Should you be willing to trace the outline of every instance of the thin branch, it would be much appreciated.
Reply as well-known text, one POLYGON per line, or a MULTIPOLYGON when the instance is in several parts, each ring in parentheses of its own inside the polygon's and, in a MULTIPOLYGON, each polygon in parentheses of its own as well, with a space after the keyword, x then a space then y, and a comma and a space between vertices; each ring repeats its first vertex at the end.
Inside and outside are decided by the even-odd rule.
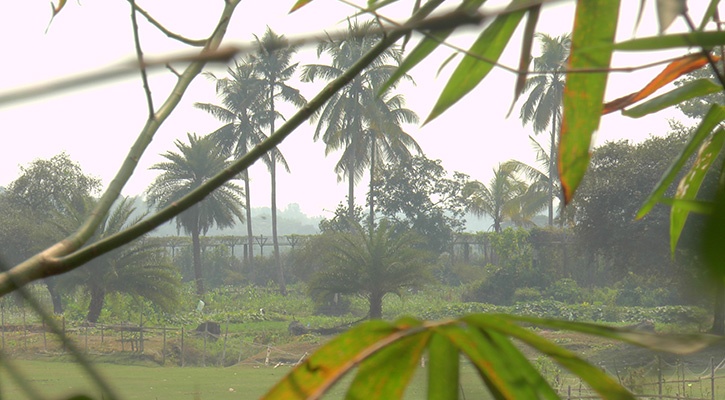
MULTIPOLYGON (((719 72, 715 61, 712 56, 711 51, 713 49, 706 49, 705 47, 701 47, 703 55, 708 59, 708 63, 724 90, 725 90, 725 77, 719 72)), ((685 11, 682 15, 691 31, 692 32, 696 32, 696 28, 694 24, 687 11, 685 11)))
POLYGON ((141 75, 149 111, 149 119, 154 118, 154 110, 153 101, 145 67, 144 68, 143 53, 141 48, 136 17, 135 0, 128 0, 131 5, 131 16, 135 48, 139 67, 141 75))
MULTIPOLYGON (((0 275, 0 296, 9 293, 16 288, 38 279, 68 272, 88 261, 132 241, 168 221, 203 199, 213 191, 235 177, 279 144, 299 126, 306 121, 339 90, 346 85, 381 54, 405 34, 406 30, 397 30, 378 43, 338 78, 328 84, 323 90, 264 141, 252 148, 247 154, 182 198, 148 218, 118 233, 80 249, 87 237, 80 238, 78 234, 62 241, 0 275)), ((137 142, 131 150, 117 177, 98 203, 105 208, 94 210, 94 217, 105 215, 133 170, 138 159, 158 127, 173 109, 191 80, 202 68, 204 62, 197 62, 188 67, 173 94, 157 113, 157 118, 148 122, 137 142)), ((431 7, 423 7, 411 17, 412 23, 421 20, 432 11, 431 7)), ((232 11, 238 2, 227 3, 222 21, 227 24, 232 11)), ((205 49, 217 46, 222 37, 215 37, 205 49)), ((92 232, 88 222, 82 227, 80 232, 92 232)), ((225 29, 220 29, 218 36, 222 36, 225 29)))
POLYGON ((166 68, 172 72, 175 75, 180 78, 181 76, 181 74, 177 71, 168 63, 166 64, 166 68))
MULTIPOLYGON (((136 140, 116 175, 100 199, 90 216, 74 234, 55 244, 9 270, 0 274, 0 296, 9 292, 34 280, 70 270, 82 264, 82 262, 64 270, 60 258, 76 251, 88 241, 120 194, 122 189, 132 174, 140 158, 153 138, 154 134, 178 104, 182 96, 192 81, 201 71, 207 60, 202 59, 192 63, 187 67, 168 98, 153 117, 149 119, 136 140)), ((209 52, 214 52, 220 45, 234 10, 241 0, 227 0, 215 33, 210 39, 202 51, 202 56, 209 52)), ((92 259, 102 253, 96 253, 83 262, 92 259)), ((122 243, 115 246, 119 247, 122 243)))
POLYGON ((134 1, 133 5, 135 9, 140 13, 153 25, 168 37, 179 41, 185 44, 192 46, 199 47, 203 47, 207 43, 208 39, 199 40, 187 38, 173 32, 172 32, 166 28, 149 14, 149 13, 137 5, 136 5, 134 1))

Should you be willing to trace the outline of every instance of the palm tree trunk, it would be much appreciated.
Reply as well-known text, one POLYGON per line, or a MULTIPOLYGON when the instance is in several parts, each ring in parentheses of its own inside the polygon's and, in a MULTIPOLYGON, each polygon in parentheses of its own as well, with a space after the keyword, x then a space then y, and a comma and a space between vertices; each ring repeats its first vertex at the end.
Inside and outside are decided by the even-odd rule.
POLYGON ((195 279, 197 290, 197 295, 201 297, 204 293, 204 289, 202 269, 201 264, 201 257, 200 234, 197 221, 197 226, 193 228, 192 235, 192 242, 193 258, 195 279))
POLYGON ((249 176, 248 171, 244 171, 244 175, 246 212, 246 220, 248 240, 247 252, 249 269, 250 273, 249 279, 252 286, 255 286, 256 274, 254 266, 254 261, 253 248, 254 239, 252 227, 251 206, 250 189, 249 176))
POLYGON ((276 193, 276 162, 272 156, 272 163, 270 164, 271 186, 271 207, 272 229, 274 253, 275 264, 277 269, 280 289, 281 294, 286 295, 286 284, 283 269, 281 262, 279 249, 277 229, 277 216, 276 193))
POLYGON ((382 301, 383 295, 379 293, 371 293, 369 299, 370 304, 369 311, 369 319, 382 319, 382 301))
POLYGON ((106 292, 102 285, 90 285, 90 300, 88 313, 86 319, 89 322, 96 323, 98 320, 102 311, 104 301, 106 292))
POLYGON ((553 117, 552 126, 552 130, 550 142, 549 173, 549 191, 548 208, 549 226, 553 226, 553 199, 554 181, 553 183, 554 175, 554 171, 556 166, 555 162, 556 158, 556 141, 557 117, 558 107, 554 113, 553 117))
POLYGON ((370 173, 369 196, 369 228, 372 235, 374 228, 374 194, 373 190, 374 182, 375 152, 376 138, 375 132, 373 130, 371 139, 370 160, 370 173))
POLYGON ((348 160, 348 216, 352 221, 355 218, 354 207, 354 158, 348 160))

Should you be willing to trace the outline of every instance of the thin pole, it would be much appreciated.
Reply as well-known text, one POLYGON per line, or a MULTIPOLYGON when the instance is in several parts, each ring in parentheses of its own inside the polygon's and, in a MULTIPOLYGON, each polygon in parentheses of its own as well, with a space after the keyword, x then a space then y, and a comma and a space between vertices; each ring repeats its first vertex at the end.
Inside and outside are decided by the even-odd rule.
POLYGON ((682 396, 685 397, 685 373, 684 360, 683 360, 680 361, 682 374, 682 396))
POLYGON ((26 311, 24 303, 23 305, 23 310, 22 314, 23 318, 23 335, 24 345, 24 349, 27 350, 27 334, 26 315, 26 311))
POLYGON ((121 336, 122 348, 122 352, 126 351, 125 350, 124 332, 122 329, 121 331, 121 336))
POLYGON ((571 385, 568 385, 567 398, 567 400, 571 400, 571 385))
POLYGON ((662 361, 660 356, 657 356, 658 360, 658 395, 662 395, 662 361))
POLYGON ((181 331, 181 367, 184 367, 184 329, 182 326, 181 331))
POLYGON ((144 349, 143 326, 143 304, 141 304, 140 316, 139 331, 139 342, 138 349, 140 353, 143 353, 144 349))
POLYGON ((4 351, 5 349, 5 333, 4 314, 4 298, 3 300, 0 304, 0 311, 1 315, 0 317, 2 321, 2 347, 4 351))
POLYGON ((205 367, 205 362, 207 346, 207 340, 208 326, 208 322, 203 326, 205 326, 204 333, 204 342, 203 349, 202 362, 202 366, 205 367))
POLYGON ((104 342, 104 326, 102 325, 100 325, 101 341, 102 345, 104 342))
POLYGON ((241 363, 242 354, 244 341, 244 340, 243 336, 240 340, 240 347, 238 359, 238 363, 237 364, 241 363))
POLYGON ((715 400, 715 370, 714 359, 712 356, 711 358, 711 400, 715 400))
POLYGON ((225 336, 224 334, 223 348, 221 360, 220 365, 222 367, 224 367, 226 349, 228 332, 229 321, 229 317, 228 315, 226 319, 225 336))
POLYGON ((166 328, 164 325, 163 330, 163 338, 162 357, 162 365, 165 365, 166 351, 166 328))
POLYGON ((85 344, 85 348, 86 354, 88 351, 88 328, 87 323, 85 327, 84 328, 85 344))
POLYGON ((42 320, 43 338, 44 347, 44 351, 47 352, 47 346, 46 331, 45 320, 42 320))
MULTIPOLYGON (((62 333, 65 338, 66 336, 65 317, 64 318, 64 314, 62 317, 62 333)), ((63 345, 62 346, 62 352, 65 353, 66 349, 64 341, 62 341, 63 345)))

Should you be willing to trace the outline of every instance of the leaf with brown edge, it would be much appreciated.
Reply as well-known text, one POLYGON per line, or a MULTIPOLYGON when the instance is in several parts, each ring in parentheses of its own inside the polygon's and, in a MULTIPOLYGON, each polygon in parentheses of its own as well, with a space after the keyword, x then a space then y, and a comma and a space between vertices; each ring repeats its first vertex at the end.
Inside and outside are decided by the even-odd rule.
MULTIPOLYGON (((675 200, 681 200, 690 201, 694 200, 708 171, 722 149, 725 138, 725 131, 719 129, 701 144, 694 162, 687 174, 680 180, 675 195, 675 200)), ((676 203, 672 203, 670 215, 670 234, 671 254, 674 259, 676 246, 690 212, 689 208, 680 206, 676 203)))
MULTIPOLYGON (((602 112, 603 115, 622 109, 643 99, 651 95, 657 90, 665 85, 686 74, 703 67, 708 64, 708 58, 704 55, 699 53, 684 56, 672 62, 640 91, 622 97, 606 103, 602 112)), ((713 55, 713 59, 718 60, 721 58, 713 55)))
POLYGON ((62 10, 65 5, 67 1, 68 0, 60 0, 57 6, 52 2, 51 1, 51 5, 53 10, 53 16, 55 16, 62 10))
MULTIPOLYGON (((603 100, 608 74, 603 73, 567 73, 567 80, 563 99, 564 109, 558 156, 558 167, 566 204, 570 202, 589 164, 590 154, 591 138, 598 127, 601 116, 603 100)), ((609 68, 612 54, 611 50, 590 51, 583 54, 582 49, 600 46, 605 47, 613 43, 618 19, 619 0, 589 0, 577 2, 568 70, 583 70, 595 68, 609 68)))
POLYGON ((669 92, 651 99, 631 108, 622 110, 623 115, 634 118, 638 118, 664 109, 679 104, 684 101, 714 93, 721 92, 723 89, 721 85, 709 79, 699 79, 688 82, 681 86, 669 92))
POLYGON ((336 382, 360 362, 360 358, 364 353, 380 348, 382 342, 401 331, 391 323, 375 320, 363 324, 344 333, 327 343, 275 385, 262 399, 301 399, 318 398, 336 382))
POLYGON ((460 369, 458 349, 444 336, 435 332, 432 336, 429 342, 428 351, 429 360, 428 367, 428 400, 458 400, 459 376, 460 369))
POLYGON ((347 392, 346 399, 401 399, 416 369, 432 333, 430 329, 404 338, 394 343, 388 345, 365 360, 360 366, 359 370, 347 392))
POLYGON ((290 10, 289 13, 291 13, 297 10, 311 2, 313 0, 298 0, 293 6, 290 10))

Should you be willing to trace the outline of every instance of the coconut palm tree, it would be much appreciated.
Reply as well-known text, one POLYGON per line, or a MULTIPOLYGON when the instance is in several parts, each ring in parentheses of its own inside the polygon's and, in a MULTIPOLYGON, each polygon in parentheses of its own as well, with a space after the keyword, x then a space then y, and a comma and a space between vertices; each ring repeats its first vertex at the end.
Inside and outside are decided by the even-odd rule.
MULTIPOLYGON (((229 163, 225 154, 210 136, 200 138, 193 134, 187 134, 189 145, 177 140, 175 144, 180 153, 170 151, 161 155, 169 161, 154 164, 151 169, 163 171, 147 190, 147 202, 159 209, 170 206, 176 201, 196 188, 220 171, 227 167, 229 163)), ((201 254, 200 235, 205 233, 215 225, 220 228, 232 227, 237 220, 244 221, 242 199, 244 193, 242 188, 231 182, 228 182, 211 193, 202 201, 191 207, 176 217, 177 229, 182 229, 192 237, 192 242, 195 280, 199 297, 204 294, 203 274, 201 263, 201 254)))
MULTIPOLYGON (((289 46, 285 36, 276 34, 268 26, 262 38, 256 37, 256 52, 250 55, 247 61, 252 67, 266 94, 262 96, 262 107, 267 117, 259 120, 269 128, 270 135, 275 132, 275 120, 285 118, 277 111, 276 104, 280 100, 301 108, 307 102, 298 89, 293 88, 286 83, 294 75, 299 63, 291 64, 292 56, 297 52, 298 46, 289 46)), ((264 160, 269 170, 271 178, 271 215, 274 256, 279 278, 280 290, 282 294, 286 294, 286 285, 280 258, 277 228, 276 179, 276 164, 280 164, 289 172, 289 167, 282 153, 275 146, 267 155, 264 160)))
MULTIPOLYGON (((370 161, 370 147, 365 144, 364 134, 369 125, 366 115, 369 111, 371 95, 378 96, 373 88, 381 88, 396 69, 401 60, 402 52, 399 47, 391 46, 341 90, 334 94, 322 109, 314 118, 318 121, 313 140, 322 139, 326 146, 325 155, 342 149, 342 155, 335 168, 339 180, 348 179, 348 217, 354 217, 354 186, 362 177, 370 161)), ((348 36, 343 39, 333 39, 320 43, 317 50, 318 57, 325 53, 331 58, 331 65, 313 64, 303 66, 302 80, 312 82, 316 79, 332 80, 338 77, 350 67, 380 40, 380 35, 373 33, 375 22, 371 21, 360 24, 356 20, 348 21, 348 36)))
MULTIPOLYGON (((218 78, 212 73, 205 74, 216 82, 216 91, 223 105, 216 105, 208 103, 195 103, 196 107, 209 113, 226 124, 210 134, 211 138, 220 146, 223 152, 230 154, 237 159, 244 156, 251 148, 259 143, 266 137, 262 130, 264 114, 263 103, 264 88, 261 81, 257 77, 252 64, 235 61, 234 67, 228 67, 229 78, 218 78)), ((244 184, 247 236, 247 255, 250 271, 250 282, 255 283, 254 250, 254 238, 251 213, 250 182, 248 171, 241 173, 244 184)))
MULTIPOLYGON (((494 175, 488 186, 478 181, 468 182, 464 188, 463 193, 468 202, 468 211, 479 217, 488 216, 494 220, 492 226, 495 232, 500 233, 502 228, 502 223, 508 220, 518 225, 528 225, 532 216, 539 212, 541 207, 537 209, 529 204, 536 203, 525 198, 530 197, 535 197, 536 191, 530 190, 526 183, 516 177, 513 169, 502 164, 493 170, 494 175)), ((539 199, 542 193, 539 192, 539 199)))
POLYGON ((326 251, 322 252, 327 269, 317 273, 310 282, 310 293, 319 298, 325 298, 335 294, 358 294, 369 301, 369 319, 380 319, 382 315, 382 301, 384 296, 389 293, 399 294, 402 289, 410 287, 418 287, 428 280, 427 267, 430 254, 415 247, 420 241, 420 237, 411 230, 397 236, 387 220, 382 220, 375 229, 366 230, 358 223, 350 221, 354 228, 352 232, 338 232, 325 234, 322 238, 326 251))
MULTIPOLYGON (((520 117, 524 125, 531 121, 535 134, 550 130, 550 157, 548 171, 556 171, 556 150, 562 117, 562 105, 565 83, 566 62, 569 55, 571 40, 571 36, 567 34, 555 37, 539 33, 537 37, 541 44, 541 55, 534 58, 534 71, 539 73, 526 80, 525 90, 529 90, 529 96, 521 108, 520 117)), ((549 204, 549 226, 553 225, 554 176, 550 173, 548 178, 549 204)))
POLYGON ((377 97, 377 90, 373 89, 367 92, 373 96, 368 101, 369 106, 365 116, 367 127, 364 132, 363 139, 363 146, 367 149, 370 179, 369 186, 369 226, 374 227, 374 179, 380 168, 386 163, 392 163, 411 158, 411 149, 422 155, 422 150, 416 141, 407 133, 403 129, 401 125, 405 123, 414 124, 419 122, 419 116, 413 111, 404 107, 406 102, 401 94, 391 95, 387 92, 377 97))
MULTIPOLYGON (((86 320, 94 323, 98 321, 103 307, 106 295, 113 293, 124 293, 145 298, 167 310, 172 310, 178 302, 178 290, 180 286, 180 280, 176 269, 171 265, 162 248, 151 245, 142 240, 107 253, 90 261, 80 268, 61 276, 59 286, 66 288, 81 286, 87 289, 90 295, 90 300, 86 320)), ((103 220, 91 240, 93 242, 106 238, 134 224, 144 216, 132 218, 135 208, 131 199, 123 198, 103 220)), ((57 214, 52 223, 65 235, 72 233, 82 224, 88 212, 94 209, 96 200, 87 196, 80 210, 70 207, 65 215, 57 214)))

